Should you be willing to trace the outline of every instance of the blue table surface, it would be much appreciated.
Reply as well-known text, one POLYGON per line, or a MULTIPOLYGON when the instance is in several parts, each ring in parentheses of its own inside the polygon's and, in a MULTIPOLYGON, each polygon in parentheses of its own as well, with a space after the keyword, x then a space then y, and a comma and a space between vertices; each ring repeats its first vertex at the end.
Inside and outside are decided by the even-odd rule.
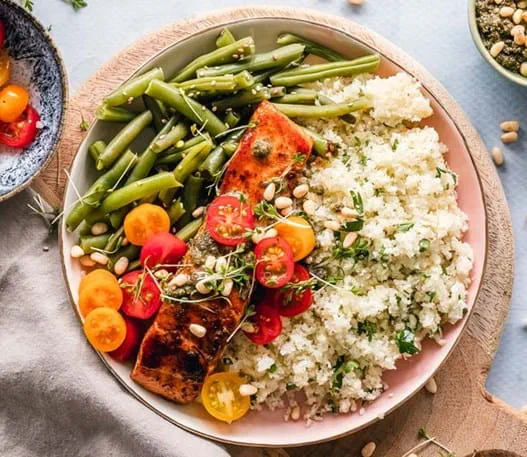
MULTIPOLYGON (((263 1, 224 0, 220 2, 209 0, 87 0, 90 6, 76 13, 60 0, 35 0, 34 14, 47 26, 52 25, 51 33, 64 55, 72 92, 99 67, 117 52, 141 37, 171 23, 219 8, 242 6, 249 4, 274 5, 309 8, 351 19, 367 26, 391 40, 431 71, 459 103, 468 115, 489 149, 499 144, 499 122, 516 118, 527 131, 525 112, 527 104, 527 89, 517 86, 495 73, 479 55, 471 39, 468 27, 466 1, 446 0, 435 2, 424 0, 368 0, 360 7, 351 6, 344 0, 271 0, 263 1)), ((527 304, 524 298, 527 294, 527 258, 524 254, 527 250, 527 199, 525 195, 527 176, 527 155, 524 150, 527 143, 527 135, 524 131, 520 141, 509 147, 504 147, 506 162, 499 172, 511 210, 515 237, 515 281, 512 304, 499 350, 487 382, 488 390, 517 408, 527 404, 527 332, 525 328, 527 317, 527 304)))

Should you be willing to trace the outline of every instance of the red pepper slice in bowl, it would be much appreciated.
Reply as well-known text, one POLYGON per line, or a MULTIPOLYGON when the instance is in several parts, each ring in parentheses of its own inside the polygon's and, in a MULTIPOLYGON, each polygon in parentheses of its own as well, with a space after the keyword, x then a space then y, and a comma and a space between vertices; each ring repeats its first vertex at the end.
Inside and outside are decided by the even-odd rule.
POLYGON ((294 268, 293 252, 289 244, 282 237, 273 237, 264 239, 257 244, 255 249, 256 263, 255 274, 259 283, 268 288, 280 288, 292 279, 294 268))
POLYGON ((228 195, 222 195, 214 199, 207 210, 206 225, 208 231, 211 237, 218 243, 229 246, 235 246, 246 241, 246 233, 254 228, 254 214, 249 204, 234 196, 228 195))
POLYGON ((295 264, 293 275, 289 283, 281 288, 271 292, 272 296, 271 300, 281 316, 292 317, 302 313, 308 309, 313 304, 313 293, 310 287, 302 287, 302 283, 310 280, 311 276, 306 268, 298 264, 295 264), (294 288, 295 283, 300 287, 294 288))
POLYGON ((41 118, 34 108, 29 105, 23 113, 20 118, 13 122, 0 124, 0 143, 2 143, 15 148, 24 148, 30 145, 37 135, 37 124, 41 118))
POLYGON ((148 272, 141 270, 137 270, 126 274, 122 277, 123 297, 123 303, 121 307, 121 311, 128 316, 135 317, 141 319, 148 319, 154 315, 160 307, 161 303, 160 292, 158 286, 148 272))
POLYGON ((267 344, 271 342, 280 335, 282 328, 282 323, 280 317, 276 308, 272 306, 264 304, 260 304, 256 306, 256 314, 249 319, 249 321, 254 328, 253 332, 244 331, 245 334, 253 343, 261 345, 267 344))

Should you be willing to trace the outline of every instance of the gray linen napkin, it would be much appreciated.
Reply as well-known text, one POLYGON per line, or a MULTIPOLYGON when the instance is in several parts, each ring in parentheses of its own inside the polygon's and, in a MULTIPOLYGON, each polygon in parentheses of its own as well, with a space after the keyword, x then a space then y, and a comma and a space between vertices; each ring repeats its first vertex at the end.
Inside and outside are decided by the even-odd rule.
POLYGON ((144 457, 223 457, 228 455, 225 450, 213 443, 193 436, 161 418, 130 396, 107 371, 86 341, 66 293, 58 253, 56 234, 50 236, 42 220, 30 212, 26 205, 32 196, 29 190, 0 205, 0 456, 5 457, 44 457, 51 456, 84 457, 107 457, 111 456, 144 457))

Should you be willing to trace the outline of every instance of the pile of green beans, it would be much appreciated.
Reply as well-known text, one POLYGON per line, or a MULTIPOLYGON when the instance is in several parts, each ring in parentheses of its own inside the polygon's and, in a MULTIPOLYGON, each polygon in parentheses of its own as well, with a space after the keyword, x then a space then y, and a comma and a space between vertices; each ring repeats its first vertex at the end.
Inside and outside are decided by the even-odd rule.
MULTIPOLYGON (((279 111, 292 118, 321 118, 338 117, 347 122, 354 122, 353 112, 371 108, 371 100, 364 96, 349 103, 337 103, 306 84, 332 77, 349 76, 377 70, 380 62, 379 55, 368 55, 349 60, 339 53, 311 40, 289 33, 280 34, 275 49, 258 53, 252 36, 238 38, 226 27, 216 39, 214 49, 189 61, 174 75, 166 75, 163 69, 156 67, 129 79, 104 99, 96 111, 97 120, 119 124, 119 129, 114 136, 97 139, 88 149, 94 165, 101 174, 89 188, 68 211, 66 222, 68 230, 75 231, 80 227, 81 235, 79 242, 86 254, 99 250, 107 254, 110 270, 120 257, 127 257, 133 266, 139 254, 139 247, 124 244, 123 222, 128 212, 139 204, 150 202, 165 207, 174 230, 184 240, 192 238, 203 222, 202 217, 192 217, 197 207, 206 204, 235 151, 244 132, 251 126, 250 118, 255 106, 263 100, 269 100, 279 111), (108 224, 110 231, 103 235, 91 236, 90 227, 101 220, 108 224), (305 64, 309 54, 324 58, 326 63, 305 64)), ((314 153, 325 157, 335 147, 320 135, 302 127, 314 140, 314 153)))

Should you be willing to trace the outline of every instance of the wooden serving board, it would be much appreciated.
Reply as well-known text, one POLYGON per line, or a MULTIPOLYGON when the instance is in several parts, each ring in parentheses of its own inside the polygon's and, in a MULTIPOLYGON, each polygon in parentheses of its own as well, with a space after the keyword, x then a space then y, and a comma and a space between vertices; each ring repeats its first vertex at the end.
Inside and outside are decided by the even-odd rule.
MULTIPOLYGON (((511 299, 513 276, 513 238, 509 212, 501 184, 485 147, 464 113, 441 85, 423 68, 387 40, 357 24, 346 19, 324 15, 314 11, 286 8, 251 7, 221 11, 174 24, 140 40, 113 58, 87 81, 71 99, 65 123, 65 133, 55 157, 49 167, 35 181, 33 187, 53 205, 60 207, 66 180, 64 169, 68 169, 84 134, 79 128, 82 113, 91 121, 96 107, 102 98, 131 74, 142 62, 171 44, 199 31, 214 26, 246 18, 265 17, 304 19, 315 23, 326 24, 356 37, 389 57, 416 76, 440 101, 457 124, 468 145, 482 181, 489 225, 488 258, 481 291, 466 331, 452 355, 436 375, 438 391, 434 396, 422 390, 404 405, 383 420, 361 432, 330 442, 307 447, 284 450, 228 447, 234 456, 358 456, 363 445, 373 440, 377 445, 376 456, 401 456, 419 441, 417 430, 424 427, 460 456, 470 455, 487 456, 527 456, 527 414, 522 414, 485 391, 484 384, 498 346, 511 299)), ((431 446, 418 452, 420 456, 437 454, 437 448, 431 446)))

